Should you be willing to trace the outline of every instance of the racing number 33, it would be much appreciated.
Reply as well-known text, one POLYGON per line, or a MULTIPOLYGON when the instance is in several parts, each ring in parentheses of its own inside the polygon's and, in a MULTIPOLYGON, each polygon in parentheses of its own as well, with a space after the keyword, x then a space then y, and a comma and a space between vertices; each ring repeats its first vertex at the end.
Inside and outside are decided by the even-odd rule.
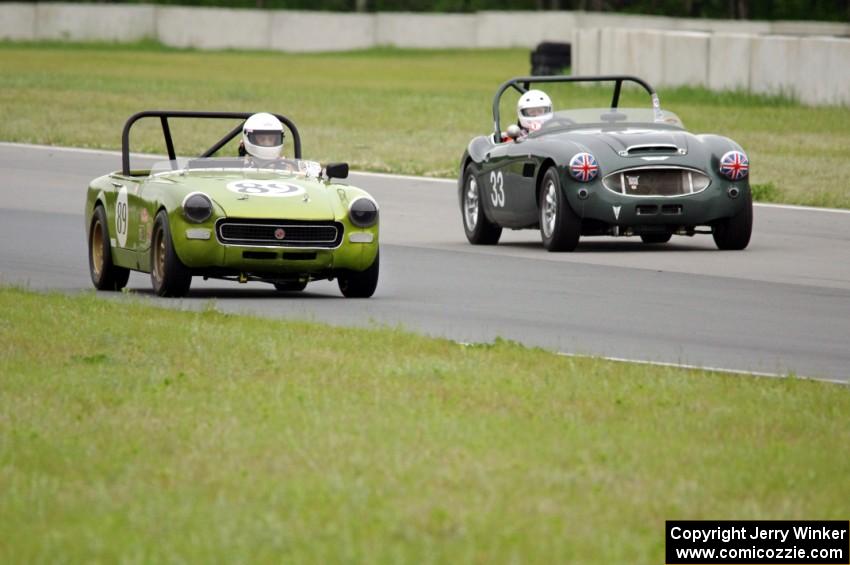
POLYGON ((494 207, 505 207, 504 179, 501 171, 492 171, 490 174, 490 180, 492 192, 491 195, 491 200, 494 207))

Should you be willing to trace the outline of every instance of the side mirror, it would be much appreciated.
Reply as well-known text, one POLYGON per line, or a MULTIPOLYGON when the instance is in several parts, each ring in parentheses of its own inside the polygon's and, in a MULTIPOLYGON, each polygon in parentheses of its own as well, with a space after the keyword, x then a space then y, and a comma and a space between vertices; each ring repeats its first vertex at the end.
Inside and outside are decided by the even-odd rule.
POLYGON ((522 135, 522 131, 519 126, 515 124, 511 124, 506 131, 506 135, 513 140, 518 139, 522 135))
POLYGON ((348 163, 328 163, 325 167, 325 174, 328 179, 334 178, 343 179, 347 178, 349 173, 349 167, 348 163))

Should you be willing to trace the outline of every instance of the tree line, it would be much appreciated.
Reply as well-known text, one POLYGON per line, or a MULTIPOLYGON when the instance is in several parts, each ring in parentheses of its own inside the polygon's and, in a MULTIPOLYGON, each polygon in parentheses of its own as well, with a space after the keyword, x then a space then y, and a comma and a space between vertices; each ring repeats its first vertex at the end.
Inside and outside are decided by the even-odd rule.
MULTIPOLYGON (((850 0, 94 0, 105 3, 152 3, 161 4, 252 8, 374 12, 378 11, 451 12, 460 13, 487 10, 576 10, 702 18, 734 19, 850 21, 850 0)), ((89 2, 93 0, 70 0, 89 2)))

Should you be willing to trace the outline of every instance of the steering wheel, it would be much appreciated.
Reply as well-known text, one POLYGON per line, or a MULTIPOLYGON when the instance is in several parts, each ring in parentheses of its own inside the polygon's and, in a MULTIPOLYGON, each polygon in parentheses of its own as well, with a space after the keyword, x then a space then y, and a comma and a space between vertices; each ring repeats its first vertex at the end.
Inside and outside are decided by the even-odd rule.
POLYGON ((275 169, 293 173, 297 170, 294 164, 290 160, 286 159, 281 159, 274 164, 275 169))
POLYGON ((555 117, 545 122, 544 127, 548 128, 554 126, 556 127, 561 126, 569 126, 577 124, 575 121, 569 118, 563 117, 555 117))

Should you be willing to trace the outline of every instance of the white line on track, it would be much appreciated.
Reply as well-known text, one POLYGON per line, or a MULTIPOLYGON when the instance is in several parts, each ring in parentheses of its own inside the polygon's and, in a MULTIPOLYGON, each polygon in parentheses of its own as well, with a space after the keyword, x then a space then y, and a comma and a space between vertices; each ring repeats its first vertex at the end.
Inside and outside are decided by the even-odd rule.
MULTIPOLYGON (((28 149, 70 152, 116 156, 121 157, 121 151, 96 149, 53 146, 0 141, 0 147, 11 147, 28 149)), ((354 174, 362 176, 413 181, 456 185, 457 181, 453 179, 448 179, 386 173, 350 171, 354 174)), ((757 202, 753 204, 758 207, 781 209, 792 211, 841 213, 839 214, 850 214, 850 210, 844 209, 827 208, 757 202)), ((139 158, 155 158, 164 160, 168 157, 164 155, 137 153, 130 153, 131 156, 139 158)))
MULTIPOLYGON (((786 379, 791 378, 849 386, 850 382, 844 380, 804 376, 796 375, 792 377, 789 373, 774 373, 696 365, 692 364, 655 361, 588 354, 563 352, 543 349, 559 356, 575 358, 598 359, 615 362, 691 370, 758 377, 786 379)), ((458 344, 465 347, 479 345, 483 345, 483 343, 457 341, 458 344)))

